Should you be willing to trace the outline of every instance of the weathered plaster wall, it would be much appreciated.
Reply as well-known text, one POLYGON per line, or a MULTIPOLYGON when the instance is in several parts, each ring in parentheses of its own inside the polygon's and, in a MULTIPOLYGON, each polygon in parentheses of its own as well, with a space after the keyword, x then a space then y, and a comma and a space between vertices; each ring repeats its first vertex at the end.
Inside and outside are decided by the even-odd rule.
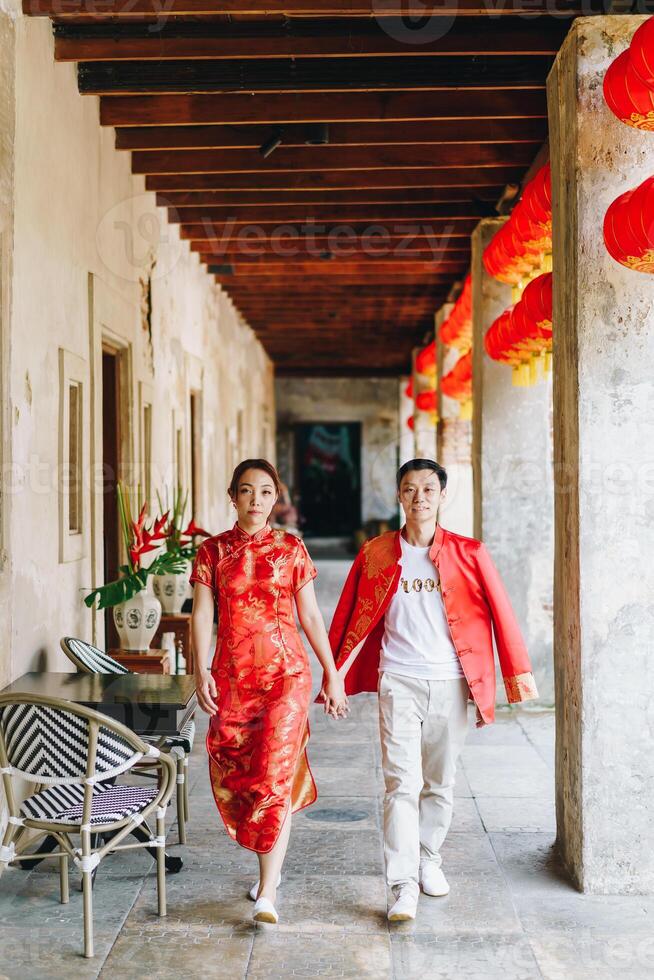
POLYGON ((602 96, 602 80, 611 61, 626 48, 643 17, 617 16, 576 19, 547 82, 553 179, 554 287, 554 443, 557 480, 556 506, 555 611, 557 834, 567 865, 582 890, 598 893, 654 893, 654 838, 651 815, 654 799, 654 759, 651 748, 654 731, 654 611, 651 566, 654 544, 654 391, 651 372, 654 361, 654 278, 624 268, 612 260, 603 245, 602 224, 607 207, 621 193, 638 185, 654 171, 654 135, 624 126, 608 111, 602 96))
POLYGON ((362 494, 362 520, 390 518, 398 512, 395 491, 395 475, 397 467, 399 435, 399 400, 397 379, 355 378, 280 378, 275 381, 278 429, 281 437, 278 445, 280 469, 283 479, 293 486, 293 454, 290 431, 293 424, 305 421, 346 422, 362 422, 361 462, 362 494))
MULTIPOLYGON (((9 382, 9 325, 11 318, 12 253, 13 232, 14 133, 15 127, 14 83, 15 41, 14 19, 0 10, 0 390, 6 393, 9 382)), ((0 632, 6 643, 11 634, 11 554, 8 542, 11 516, 11 497, 6 491, 4 484, 0 487, 0 632)), ((8 435, 11 423, 8 400, 4 395, 0 400, 0 437, 2 448, 2 475, 11 467, 10 441, 8 435)), ((9 657, 0 653, 0 688, 10 681, 9 657)))
MULTIPOLYGON (((232 522, 225 490, 234 464, 244 455, 264 453, 274 458, 274 396, 271 364, 254 336, 178 234, 139 177, 130 175, 130 154, 115 151, 113 130, 99 126, 98 99, 78 93, 75 65, 54 63, 50 20, 25 18, 19 13, 15 22, 15 138, 2 134, 2 160, 10 150, 15 156, 14 195, 8 194, 4 165, 0 161, 0 190, 3 220, 14 220, 11 254, 3 257, 3 282, 9 269, 13 301, 9 321, 3 300, 3 341, 10 360, 10 384, 5 394, 12 424, 3 439, 3 461, 13 459, 14 467, 7 545, 11 562, 12 632, 0 655, 0 672, 6 679, 36 666, 60 669, 68 664, 59 650, 59 637, 66 632, 90 637, 90 614, 81 603, 82 591, 95 581, 102 544, 102 527, 89 469, 98 429, 91 417, 101 378, 96 370, 103 334, 126 348, 130 358, 128 428, 136 481, 140 473, 140 398, 148 391, 153 403, 153 489, 171 480, 176 427, 183 431, 183 471, 188 475, 190 454, 189 393, 191 386, 201 392, 201 504, 197 519, 216 532, 232 522), (83 557, 60 565, 58 546, 58 488, 59 348, 80 359, 85 389, 83 448, 85 469, 83 557), (90 533, 95 518, 95 542, 90 533)), ((0 119, 12 117, 5 86, 0 94, 0 119)), ((5 51, 11 40, 4 25, 0 41, 5 51)), ((10 76, 11 61, 2 60, 2 72, 10 76)))
MULTIPOLYGON (((554 515, 551 422, 551 378, 529 387, 514 387, 511 382, 510 368, 490 359, 483 348, 483 338, 492 321, 511 304, 511 289, 487 275, 482 263, 483 250, 502 224, 502 220, 484 219, 472 236, 473 325, 473 458, 475 514, 475 536, 485 541, 507 588, 527 645, 541 702, 552 704, 554 691, 552 651, 553 529, 554 515)), ((498 695, 504 700, 503 685, 498 677, 498 695)))

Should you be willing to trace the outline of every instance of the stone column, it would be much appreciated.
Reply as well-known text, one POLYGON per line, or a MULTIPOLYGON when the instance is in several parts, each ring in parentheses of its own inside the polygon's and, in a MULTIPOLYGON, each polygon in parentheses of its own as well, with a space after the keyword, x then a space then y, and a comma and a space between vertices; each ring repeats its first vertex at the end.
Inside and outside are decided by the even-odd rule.
POLYGON ((439 520, 450 530, 468 536, 473 535, 473 507, 471 441, 471 421, 459 417, 459 403, 441 392, 441 379, 454 365, 461 354, 458 350, 442 343, 438 335, 440 327, 452 311, 454 303, 445 303, 436 314, 438 410, 439 414, 437 445, 437 459, 448 472, 447 496, 439 514, 439 520))
POLYGON ((575 20, 547 81, 553 185, 554 321, 555 598, 554 621, 557 718, 556 749, 557 834, 565 862, 580 890, 597 893, 654 893, 654 752, 654 617, 652 563, 654 549, 654 277, 626 269, 612 260, 603 245, 602 224, 607 207, 619 194, 638 185, 654 172, 654 133, 639 132, 617 121, 603 102, 602 83, 607 67, 627 46, 644 17, 610 16, 575 20))
MULTIPOLYGON (((553 699, 552 626, 553 531, 553 485, 551 419, 551 377, 528 387, 513 387, 510 367, 490 359, 483 346, 485 333, 495 318, 512 304, 511 288, 488 276, 482 262, 482 252, 506 219, 483 219, 474 231, 472 239, 473 327, 473 423, 472 446, 474 493, 474 535, 486 543, 507 588, 528 648, 541 702, 552 705, 553 699)), ((506 703, 502 679, 498 672, 498 703, 506 703)))

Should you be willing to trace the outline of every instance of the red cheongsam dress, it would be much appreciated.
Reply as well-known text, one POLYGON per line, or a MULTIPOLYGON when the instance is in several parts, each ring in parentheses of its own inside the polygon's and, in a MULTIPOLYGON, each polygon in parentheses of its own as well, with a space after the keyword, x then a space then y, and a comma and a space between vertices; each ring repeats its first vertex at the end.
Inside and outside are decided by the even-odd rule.
POLYGON ((210 670, 217 686, 217 713, 211 717, 206 739, 211 783, 216 804, 230 836, 246 848, 263 853, 271 850, 280 833, 289 799, 293 813, 315 802, 317 793, 306 752, 309 735, 308 713, 312 682, 309 660, 294 618, 294 594, 318 574, 301 539, 283 530, 266 526, 251 536, 236 524, 232 529, 205 540, 198 551, 189 580, 212 588, 218 609, 217 645, 210 670))

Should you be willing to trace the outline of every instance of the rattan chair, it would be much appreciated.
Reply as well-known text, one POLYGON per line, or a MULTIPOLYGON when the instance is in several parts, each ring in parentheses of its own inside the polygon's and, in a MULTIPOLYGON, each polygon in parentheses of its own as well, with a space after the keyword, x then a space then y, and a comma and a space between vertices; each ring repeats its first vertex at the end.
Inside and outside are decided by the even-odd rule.
POLYGON ((0 875, 5 865, 24 857, 15 850, 26 831, 32 829, 53 835, 61 849, 46 856, 60 859, 60 902, 69 901, 68 876, 69 857, 82 873, 84 921, 84 956, 93 957, 92 873, 105 856, 116 851, 148 846, 156 848, 159 916, 166 916, 165 866, 164 861, 166 809, 175 785, 175 766, 171 758, 120 723, 92 709, 61 699, 9 693, 0 696, 0 766, 9 813, 8 823, 0 850, 0 875), (157 787, 115 785, 116 776, 131 771, 142 759, 151 760, 158 770, 157 787), (148 827, 146 820, 153 813, 156 819, 156 836, 150 833, 145 843, 118 844, 137 825, 148 827), (16 779, 36 784, 33 794, 19 804, 14 788, 16 779), (92 834, 111 833, 111 839, 99 848, 92 845, 92 834), (71 835, 80 835, 81 848, 74 847, 71 835))
MULTIPOLYGON (((188 771, 190 754, 193 748, 195 733, 195 722, 192 716, 183 727, 179 735, 165 736, 156 742, 159 748, 164 748, 175 757, 177 766, 177 799, 178 839, 181 844, 186 844, 186 826, 189 816, 188 771)), ((129 673, 128 669, 100 649, 85 641, 72 637, 63 637, 60 642, 62 650, 81 672, 119 674, 129 673)))

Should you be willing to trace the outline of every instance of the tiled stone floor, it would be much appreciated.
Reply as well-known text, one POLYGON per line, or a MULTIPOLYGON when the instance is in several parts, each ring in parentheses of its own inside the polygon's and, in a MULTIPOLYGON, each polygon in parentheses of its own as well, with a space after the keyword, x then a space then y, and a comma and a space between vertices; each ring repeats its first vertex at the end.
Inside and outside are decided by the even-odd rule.
MULTIPOLYGON (((171 850, 184 856, 184 871, 167 879, 168 917, 157 918, 154 865, 144 852, 127 852, 104 861, 94 887, 96 959, 82 959, 81 895, 72 879, 70 905, 60 906, 54 862, 28 873, 12 868, 0 880, 0 980, 163 978, 215 978, 261 980, 297 977, 501 980, 578 980, 625 977, 635 980, 654 977, 654 897, 581 895, 567 883, 554 851, 553 753, 554 717, 550 711, 499 711, 496 724, 476 731, 471 708, 468 738, 460 760, 453 824, 443 849, 443 866, 452 887, 448 897, 421 897, 417 921, 388 927, 380 827, 382 787, 374 696, 353 698, 351 718, 338 724, 313 709, 310 758, 320 794, 317 803, 296 815, 279 901, 280 925, 253 927, 246 889, 256 875, 256 857, 229 841, 216 812, 207 781, 203 739, 206 723, 203 715, 191 769, 191 816, 188 846, 175 845, 176 827, 171 827, 171 850)), ((319 566, 319 598, 328 619, 348 563, 324 561, 319 566)))

